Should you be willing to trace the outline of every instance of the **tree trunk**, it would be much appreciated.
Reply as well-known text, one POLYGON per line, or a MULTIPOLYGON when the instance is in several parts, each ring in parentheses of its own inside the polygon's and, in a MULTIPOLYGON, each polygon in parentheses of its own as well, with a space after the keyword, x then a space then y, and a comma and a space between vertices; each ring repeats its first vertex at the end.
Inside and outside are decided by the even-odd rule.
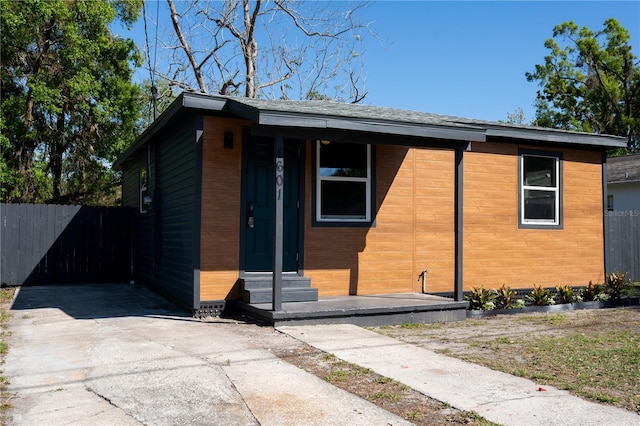
POLYGON ((171 13, 171 18, 175 32, 189 61, 191 67, 194 73, 200 92, 206 94, 207 92, 201 70, 197 63, 192 51, 183 33, 178 19, 178 15, 173 0, 167 0, 171 13))
POLYGON ((251 14, 249 0, 244 0, 244 20, 246 36, 245 42, 243 44, 243 49, 246 71, 246 85, 245 96, 249 98, 256 98, 256 70, 258 46, 255 37, 255 29, 256 21, 261 5, 261 0, 256 1, 255 8, 251 14))
POLYGON ((60 202, 61 196, 62 168, 64 146, 65 116, 64 112, 60 112, 57 117, 56 130, 56 136, 52 139, 50 149, 50 168, 52 176, 53 186, 53 196, 52 201, 55 205, 60 202))

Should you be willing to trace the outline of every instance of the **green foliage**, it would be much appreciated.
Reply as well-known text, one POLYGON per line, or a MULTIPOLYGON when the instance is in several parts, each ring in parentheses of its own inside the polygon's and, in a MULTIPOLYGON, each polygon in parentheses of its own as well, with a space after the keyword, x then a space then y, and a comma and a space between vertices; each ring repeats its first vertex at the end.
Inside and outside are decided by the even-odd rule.
POLYGON ((165 111, 172 102, 177 96, 172 86, 164 80, 154 83, 156 89, 155 102, 155 109, 154 104, 152 86, 150 81, 145 80, 141 86, 139 96, 137 100, 140 111, 140 117, 137 124, 138 133, 142 133, 147 127, 153 123, 154 119, 154 111, 155 113, 155 118, 159 117, 161 113, 165 111))
POLYGON ((537 94, 536 102, 537 110, 534 125, 595 133, 623 136, 628 139, 628 148, 631 152, 640 150, 640 67, 629 43, 630 33, 614 19, 607 19, 602 30, 595 32, 585 26, 581 28, 571 20, 558 25, 553 29, 553 38, 546 40, 545 46, 549 51, 542 64, 535 65, 535 71, 525 74, 528 81, 537 81, 541 87, 537 94))
POLYGON ((474 310, 491 310, 495 309, 495 300, 497 296, 496 290, 492 289, 489 290, 485 289, 481 286, 482 287, 473 287, 471 292, 469 295, 465 296, 465 300, 470 301, 469 309, 474 310))
POLYGON ((628 280, 623 289, 622 292, 621 296, 624 297, 639 297, 640 299, 640 281, 636 282, 632 282, 631 280, 628 280))
POLYGON ((556 286, 556 294, 555 299, 556 303, 561 304, 575 303, 581 301, 580 295, 575 293, 572 287, 566 285, 564 286, 556 286))
POLYGON ((140 56, 132 40, 115 37, 109 30, 109 25, 117 19, 130 26, 137 18, 142 4, 141 0, 123 1, 97 0, 89 2, 72 2, 61 0, 19 2, 7 0, 0 0, 1 46, 1 101, 0 124, 2 132, 0 161, 2 200, 9 202, 40 202, 102 204, 112 203, 119 178, 108 166, 135 138, 139 109, 136 103, 139 88, 131 82, 134 68, 140 64, 140 56))
POLYGON ((525 115, 524 111, 521 107, 517 107, 515 111, 512 113, 507 113, 507 118, 506 122, 512 124, 523 125, 527 124, 525 115))
POLYGON ((534 288, 530 294, 524 297, 533 305, 536 306, 543 306, 554 305, 555 303, 554 299, 551 295, 550 291, 547 289, 541 287, 543 286, 534 286, 534 288))
POLYGON ((580 295, 583 301, 587 302, 592 301, 606 300, 607 296, 603 289, 601 285, 595 284, 590 280, 588 286, 582 289, 580 295))
POLYGON ((617 271, 606 275, 606 279, 605 292, 613 299, 620 299, 623 290, 625 286, 629 281, 624 278, 626 278, 626 274, 617 271))
POLYGON ((524 307, 524 301, 516 298, 516 292, 512 290, 507 286, 503 284, 499 289, 495 290, 496 295, 495 302, 496 309, 507 309, 520 308, 524 307))

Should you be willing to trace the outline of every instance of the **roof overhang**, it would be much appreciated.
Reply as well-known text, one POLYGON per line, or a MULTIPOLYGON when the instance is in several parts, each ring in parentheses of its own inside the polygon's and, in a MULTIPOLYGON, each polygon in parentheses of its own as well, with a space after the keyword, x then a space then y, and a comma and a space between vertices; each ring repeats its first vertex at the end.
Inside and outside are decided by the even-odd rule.
POLYGON ((182 112, 190 109, 210 111, 222 111, 227 102, 227 98, 216 97, 183 92, 168 107, 150 126, 145 129, 132 145, 128 147, 118 159, 113 164, 114 169, 121 169, 125 161, 137 151, 151 140, 156 133, 162 129, 178 116, 182 112))
POLYGON ((162 113, 114 163, 113 168, 121 169, 125 161, 148 142, 167 125, 187 111, 199 111, 205 114, 216 114, 245 119, 251 122, 254 128, 272 134, 278 130, 287 131, 291 134, 307 134, 376 135, 378 140, 384 140, 385 134, 392 144, 393 136, 409 140, 416 146, 445 146, 449 142, 453 148, 467 142, 486 142, 488 138, 502 138, 533 142, 605 149, 626 147, 626 140, 621 137, 583 133, 466 119, 415 112, 376 107, 316 101, 278 101, 206 95, 184 92, 162 113))
POLYGON ((499 137, 533 141, 546 143, 593 146, 611 148, 619 148, 626 147, 626 139, 614 136, 562 131, 554 129, 547 129, 535 127, 527 128, 508 128, 488 127, 486 133, 488 137, 499 137))
POLYGON ((463 141, 485 142, 486 138, 483 128, 469 125, 434 125, 386 120, 376 120, 357 117, 335 116, 324 114, 317 114, 302 112, 265 109, 243 103, 234 99, 230 99, 225 111, 237 116, 249 120, 260 126, 296 128, 323 130, 331 130, 376 133, 392 135, 463 141))

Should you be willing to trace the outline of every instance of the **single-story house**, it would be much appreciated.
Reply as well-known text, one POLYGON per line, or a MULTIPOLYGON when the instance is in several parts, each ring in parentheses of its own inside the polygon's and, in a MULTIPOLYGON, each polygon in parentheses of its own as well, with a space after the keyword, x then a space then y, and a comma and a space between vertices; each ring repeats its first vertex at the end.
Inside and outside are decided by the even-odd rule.
POLYGON ((217 311, 229 300, 273 301, 274 311, 282 301, 315 300, 319 297, 425 292, 451 294, 456 301, 474 286, 525 288, 534 286, 577 285, 604 281, 603 217, 606 199, 606 150, 626 146, 623 138, 452 117, 364 105, 316 101, 291 101, 238 98, 182 93, 114 164, 123 172, 122 205, 135 209, 133 277, 194 312, 217 311))
POLYGON ((607 210, 635 210, 640 211, 640 154, 632 154, 634 155, 621 156, 608 159, 607 164, 607 210))

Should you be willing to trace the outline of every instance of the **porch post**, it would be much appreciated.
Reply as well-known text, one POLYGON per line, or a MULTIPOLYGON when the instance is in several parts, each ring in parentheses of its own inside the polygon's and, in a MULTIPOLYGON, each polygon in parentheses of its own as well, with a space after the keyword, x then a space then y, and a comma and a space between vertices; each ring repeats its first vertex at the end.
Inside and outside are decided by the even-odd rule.
POLYGON ((274 195, 275 199, 274 208, 275 212, 274 217, 273 261, 272 308, 273 312, 282 310, 282 280, 283 258, 283 229, 284 217, 283 219, 284 162, 283 139, 282 134, 278 134, 275 138, 274 144, 275 162, 275 176, 274 195))
POLYGON ((461 301, 464 299, 463 292, 463 193, 463 154, 466 147, 457 147, 455 150, 455 194, 454 205, 455 223, 454 227, 455 241, 455 259, 454 282, 454 297, 455 301, 461 301))

